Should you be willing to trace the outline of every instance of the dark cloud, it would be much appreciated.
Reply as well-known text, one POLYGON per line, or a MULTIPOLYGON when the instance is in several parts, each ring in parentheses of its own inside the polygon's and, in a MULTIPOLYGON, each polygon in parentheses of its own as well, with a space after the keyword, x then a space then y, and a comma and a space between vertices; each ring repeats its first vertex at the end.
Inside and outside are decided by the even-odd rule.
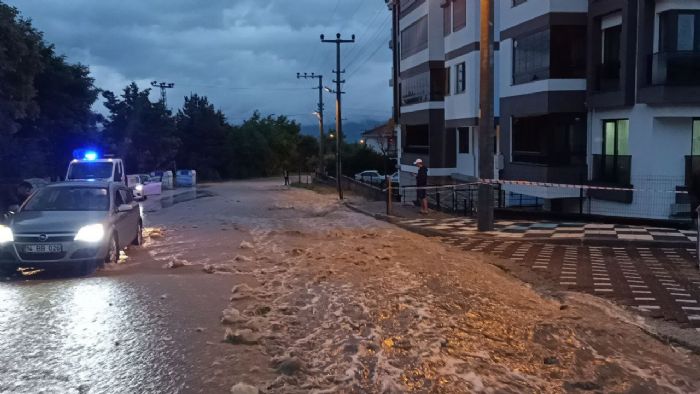
MULTIPOLYGON (((355 120, 389 118, 391 105, 390 76, 391 64, 388 43, 390 36, 390 16, 383 0, 120 0, 9 0, 44 33, 45 37, 72 61, 89 65, 100 88, 119 91, 131 80, 146 88, 150 80, 163 80, 176 83, 176 88, 168 92, 171 106, 180 106, 183 97, 191 92, 206 95, 234 121, 247 117, 255 108, 267 113, 296 115, 301 123, 314 123, 312 113, 318 97, 311 89, 312 81, 296 81, 295 76, 297 71, 323 73, 330 85, 331 70, 335 68, 334 46, 320 43, 319 34, 332 36, 337 32, 357 35, 357 44, 343 46, 346 75, 345 117, 355 120)), ((332 119, 332 97, 328 95, 327 116, 332 119)))

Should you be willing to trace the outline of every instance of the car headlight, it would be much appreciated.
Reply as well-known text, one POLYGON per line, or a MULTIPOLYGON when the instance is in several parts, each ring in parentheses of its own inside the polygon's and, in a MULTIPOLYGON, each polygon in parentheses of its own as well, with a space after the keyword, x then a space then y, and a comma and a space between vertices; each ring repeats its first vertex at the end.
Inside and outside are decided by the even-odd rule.
POLYGON ((12 229, 6 226, 0 225, 0 244, 2 244, 15 241, 14 240, 12 229))
POLYGON ((139 185, 141 184, 137 185, 136 184, 135 189, 136 191, 141 192, 143 189, 143 185, 139 185))
POLYGON ((80 241, 84 242, 95 243, 101 241, 104 237, 104 227, 102 224, 86 225, 80 229, 74 239, 76 241, 80 241))

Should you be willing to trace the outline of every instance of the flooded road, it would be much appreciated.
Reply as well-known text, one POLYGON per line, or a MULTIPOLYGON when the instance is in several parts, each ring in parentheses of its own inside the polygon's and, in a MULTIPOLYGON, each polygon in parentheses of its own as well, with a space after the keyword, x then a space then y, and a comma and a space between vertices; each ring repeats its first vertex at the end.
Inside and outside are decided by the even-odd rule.
MULTIPOLYGON (((75 277, 68 273, 46 271, 25 277, 19 276, 0 282, 0 393, 174 393, 201 392, 207 367, 221 353, 214 344, 220 340, 222 334, 217 331, 220 311, 226 305, 230 282, 229 278, 208 276, 197 269, 181 270, 176 275, 163 269, 160 262, 151 258, 148 244, 143 248, 127 250, 128 259, 125 264, 99 271, 87 277, 75 277)), ((165 199, 151 198, 145 204, 144 211, 156 212, 180 203, 211 196, 210 192, 194 190, 176 194, 165 199)), ((206 392, 220 392, 213 388, 206 392)))
POLYGON ((180 392, 184 387, 184 355, 173 348, 167 325, 167 306, 147 296, 150 291, 133 283, 115 278, 96 277, 21 283, 5 283, 0 286, 0 330, 4 338, 0 343, 0 392, 24 392, 29 393, 108 392, 110 388, 119 387, 125 392, 180 392))
POLYGON ((283 188, 274 179, 219 184, 145 201, 142 208, 149 235, 144 246, 127 250, 125 262, 83 278, 59 277, 47 273, 0 282, 0 393, 230 393, 233 386, 266 393, 384 393, 425 392, 454 393, 573 393, 586 392, 683 393, 700 392, 699 355, 660 341, 640 329, 645 322, 622 309, 594 297, 573 293, 547 293, 525 285, 493 265, 493 256, 459 250, 351 211, 333 196, 295 188, 283 188))

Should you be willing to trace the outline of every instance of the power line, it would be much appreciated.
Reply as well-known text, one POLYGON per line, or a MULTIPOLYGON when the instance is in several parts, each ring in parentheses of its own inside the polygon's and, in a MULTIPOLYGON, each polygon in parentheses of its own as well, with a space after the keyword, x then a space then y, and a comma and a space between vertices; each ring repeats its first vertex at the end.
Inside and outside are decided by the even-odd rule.
POLYGON ((382 44, 377 47, 369 56, 349 74, 347 78, 349 79, 350 78, 360 70, 361 70, 363 66, 369 62, 379 51, 384 45, 382 44))
POLYGON ((378 40, 382 35, 388 33, 382 29, 386 28, 385 27, 385 23, 389 21, 389 16, 387 16, 378 27, 371 38, 365 42, 365 43, 352 59, 348 62, 347 67, 349 68, 359 59, 371 51, 376 51, 376 47, 370 46, 378 41, 380 46, 387 45, 389 44, 383 40, 378 40))
MULTIPOLYGON (((378 16, 381 15, 382 9, 380 8, 375 12, 370 20, 367 24, 364 31, 357 37, 366 37, 371 36, 367 34, 374 25, 375 21, 376 21, 378 16)), ((349 51, 348 50, 347 57, 351 58, 356 53, 359 51, 360 47, 353 47, 349 51)))

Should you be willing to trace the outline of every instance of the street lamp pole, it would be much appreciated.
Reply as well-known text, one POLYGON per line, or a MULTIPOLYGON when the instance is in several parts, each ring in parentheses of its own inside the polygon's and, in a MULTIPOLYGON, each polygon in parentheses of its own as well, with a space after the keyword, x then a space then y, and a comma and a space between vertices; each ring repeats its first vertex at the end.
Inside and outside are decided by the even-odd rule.
POLYGON ((319 96, 318 109, 316 113, 319 120, 320 139, 319 140, 319 157, 318 170, 319 174, 323 174, 324 164, 324 121, 323 84, 323 76, 312 73, 309 75, 306 73, 303 74, 297 73, 297 78, 312 79, 318 79, 318 86, 319 96))
POLYGON ((332 43, 336 44, 336 68, 334 71, 336 75, 336 79, 332 82, 336 82, 336 131, 337 135, 336 140, 336 147, 337 151, 336 155, 336 168, 337 188, 340 201, 343 199, 343 194, 341 182, 342 172, 341 164, 342 162, 341 155, 342 127, 342 115, 341 98, 343 93, 341 89, 341 84, 346 82, 341 79, 341 74, 345 73, 345 71, 341 69, 341 59, 340 52, 341 44, 355 42, 355 35, 353 34, 351 40, 341 39, 341 34, 337 32, 336 39, 332 40, 326 40, 323 34, 320 37, 322 43, 332 43))

